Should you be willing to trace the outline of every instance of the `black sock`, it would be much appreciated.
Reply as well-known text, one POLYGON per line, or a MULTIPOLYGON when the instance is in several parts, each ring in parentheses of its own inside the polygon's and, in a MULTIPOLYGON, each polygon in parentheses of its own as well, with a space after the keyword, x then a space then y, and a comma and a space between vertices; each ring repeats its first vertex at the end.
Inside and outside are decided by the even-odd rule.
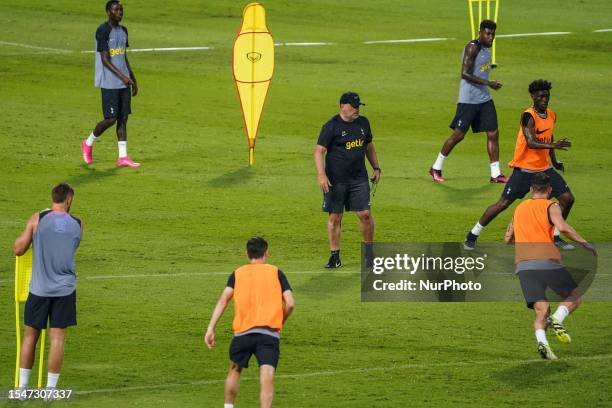
POLYGON ((331 253, 332 256, 339 256, 340 250, 332 250, 331 253))

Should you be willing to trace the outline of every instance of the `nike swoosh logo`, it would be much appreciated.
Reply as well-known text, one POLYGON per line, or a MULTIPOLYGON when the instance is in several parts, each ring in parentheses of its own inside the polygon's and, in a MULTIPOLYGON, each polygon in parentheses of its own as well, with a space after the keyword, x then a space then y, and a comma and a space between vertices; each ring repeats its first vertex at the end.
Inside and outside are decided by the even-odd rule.
POLYGON ((541 134, 549 130, 550 130, 550 128, 546 128, 548 129, 540 130, 536 129, 536 134, 541 134))

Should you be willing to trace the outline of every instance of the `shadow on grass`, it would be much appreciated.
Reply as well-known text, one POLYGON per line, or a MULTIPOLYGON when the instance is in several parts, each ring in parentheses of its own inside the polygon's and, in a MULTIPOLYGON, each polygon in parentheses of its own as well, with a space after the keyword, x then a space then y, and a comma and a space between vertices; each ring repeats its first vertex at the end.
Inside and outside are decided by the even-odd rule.
POLYGON ((546 361, 542 360, 519 364, 498 372, 494 374, 499 380, 519 389, 527 389, 542 384, 546 384, 551 378, 557 378, 562 374, 570 375, 574 366, 565 361, 546 361))
POLYGON ((78 187, 82 186, 95 181, 99 181, 105 178, 114 176, 121 168, 119 167, 115 167, 101 171, 95 169, 84 164, 82 164, 81 167, 85 172, 81 174, 68 178, 67 182, 71 185, 78 187))
POLYGON ((325 269, 321 268, 321 274, 314 276, 306 282, 295 287, 299 292, 312 299, 328 299, 332 294, 336 294, 348 291, 354 288, 359 289, 356 279, 357 279, 357 274, 342 274, 326 273, 325 269))
POLYGON ((211 179, 208 183, 211 187, 225 187, 248 183, 247 182, 254 176, 255 172, 251 167, 242 167, 211 179))
MULTIPOLYGON (((442 189, 447 195, 447 202, 466 206, 478 203, 482 205, 482 211, 488 206, 494 203, 497 200, 491 200, 491 202, 485 202, 480 198, 480 194, 488 191, 496 186, 495 184, 482 184, 478 187, 472 188, 459 188, 453 187, 447 184, 435 183, 435 187, 442 189)), ((502 190, 500 188, 499 193, 501 194, 502 190)))

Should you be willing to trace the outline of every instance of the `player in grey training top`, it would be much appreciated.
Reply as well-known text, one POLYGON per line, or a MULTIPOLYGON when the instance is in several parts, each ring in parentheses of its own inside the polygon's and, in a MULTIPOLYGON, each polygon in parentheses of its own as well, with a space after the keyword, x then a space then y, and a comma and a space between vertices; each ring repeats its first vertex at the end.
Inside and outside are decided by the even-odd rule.
POLYGON ((32 269, 32 278, 30 282, 30 292, 41 297, 50 297, 69 296, 76 288, 76 272, 74 262, 74 255, 80 243, 82 230, 80 221, 66 212, 59 212, 51 210, 47 210, 39 213, 39 219, 32 243, 34 255, 32 269))
POLYGON ((499 81, 489 81, 491 66, 491 48, 495 35, 496 23, 490 20, 483 20, 480 25, 479 38, 471 41, 465 46, 462 56, 462 67, 458 103, 455 117, 449 126, 454 130, 444 144, 435 162, 429 172, 435 182, 444 182, 445 180, 442 174, 442 168, 444 161, 456 144, 462 141, 470 126, 474 133, 486 132, 488 141, 487 146, 490 162, 491 176, 490 183, 506 183, 508 179, 501 173, 499 163, 499 137, 497 115, 494 103, 489 93, 489 87, 498 90, 503 86, 499 81))
POLYGON ((118 0, 111 0, 106 3, 106 10, 109 20, 99 26, 95 35, 96 48, 95 63, 95 86, 101 88, 104 120, 98 123, 87 139, 83 140, 81 144, 84 161, 88 164, 93 164, 92 152, 94 143, 99 136, 116 122, 116 129, 118 141, 119 155, 116 165, 124 167, 137 167, 141 164, 132 161, 127 154, 127 124, 128 116, 131 112, 131 96, 136 96, 138 91, 136 80, 127 57, 127 49, 129 45, 127 28, 119 24, 123 16, 123 8, 118 0))
POLYGON ((33 258, 32 277, 30 283, 30 292, 25 306, 24 317, 25 329, 20 356, 19 387, 21 391, 27 388, 33 364, 36 345, 41 331, 49 326, 50 347, 49 351, 47 388, 53 389, 56 387, 64 356, 65 328, 76 325, 76 275, 74 258, 82 236, 81 221, 69 214, 74 194, 73 190, 68 184, 62 183, 55 186, 52 191, 52 207, 31 216, 24 230, 14 243, 14 253, 19 256, 23 255, 33 243, 33 258))

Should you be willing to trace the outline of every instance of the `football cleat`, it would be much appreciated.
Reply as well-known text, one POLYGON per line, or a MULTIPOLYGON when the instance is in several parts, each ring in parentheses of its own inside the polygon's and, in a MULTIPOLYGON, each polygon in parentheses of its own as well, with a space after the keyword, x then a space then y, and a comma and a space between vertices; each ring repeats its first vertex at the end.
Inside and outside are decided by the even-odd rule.
POLYGON ((442 170, 437 170, 433 168, 430 168, 429 173, 431 175, 434 182, 444 182, 445 180, 443 176, 442 175, 442 170))
POLYGON ((558 359, 554 353, 553 352, 549 345, 542 343, 538 343, 538 349, 537 347, 538 352, 543 359, 550 360, 556 360, 558 359))
POLYGON ((325 266, 325 268, 331 269, 338 268, 341 266, 341 261, 339 256, 337 255, 331 255, 328 262, 325 266))
POLYGON ((133 161, 128 157, 122 157, 117 160, 116 165, 120 167, 139 167, 140 165, 141 164, 133 161))
POLYGON ((560 249, 563 250, 574 250, 575 246, 565 241, 559 236, 555 236, 554 241, 555 246, 560 249))
POLYGON ((571 343, 571 337, 564 327, 554 316, 550 316, 547 320, 547 323, 554 333, 559 341, 562 343, 567 344, 571 343))
POLYGON ((92 153, 93 147, 94 146, 89 146, 87 145, 85 140, 83 140, 81 146, 82 154, 84 162, 89 165, 93 163, 92 153))
POLYGON ((502 174, 498 175, 500 176, 490 178, 490 183, 507 183, 509 179, 510 178, 508 178, 502 174))
POLYGON ((466 250, 474 250, 478 236, 474 235, 470 230, 466 236, 466 237, 463 243, 463 248, 466 250))

